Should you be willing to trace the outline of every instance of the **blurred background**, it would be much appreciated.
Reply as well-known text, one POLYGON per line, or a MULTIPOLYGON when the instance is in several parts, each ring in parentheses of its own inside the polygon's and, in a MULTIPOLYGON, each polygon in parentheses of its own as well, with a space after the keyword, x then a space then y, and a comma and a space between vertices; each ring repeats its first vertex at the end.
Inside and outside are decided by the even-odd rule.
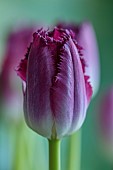
MULTIPOLYGON (((29 25, 31 28, 31 30, 35 30, 40 24, 48 26, 52 23, 52 25, 59 21, 74 22, 81 22, 85 20, 89 20, 93 25, 96 33, 99 49, 101 69, 101 73, 100 88, 98 93, 92 101, 89 107, 86 120, 82 128, 81 159, 81 170, 109 170, 113 169, 113 158, 109 158, 106 154, 103 147, 101 142, 98 121, 99 104, 102 93, 113 83, 113 18, 113 1, 111 0, 69 0, 14 0, 4 0, 0 0, 0 73, 2 69, 2 63, 8 52, 8 46, 7 42, 9 33, 16 30, 18 26, 19 27, 29 25)), ((31 131, 26 125, 23 119, 23 114, 21 106, 19 110, 14 97, 13 99, 9 99, 4 105, 4 100, 0 101, 0 166, 0 170, 35 170, 39 169, 46 170, 48 165, 48 158, 47 154, 48 152, 46 139, 43 138, 31 131), (10 100, 11 102, 10 106, 7 106, 10 100), (20 112, 21 116, 17 114, 15 112, 20 112)), ((62 145, 62 169, 66 170, 67 166, 66 163, 68 159, 68 138, 63 140, 62 145)), ((21 82, 19 79, 19 88, 21 88, 21 82)), ((14 43, 14 49, 18 48, 18 44, 17 47, 14 43)), ((22 101, 22 94, 19 95, 22 101)), ((31 32, 28 39, 30 40, 31 32)), ((0 95, 2 96, 2 91, 0 95)))

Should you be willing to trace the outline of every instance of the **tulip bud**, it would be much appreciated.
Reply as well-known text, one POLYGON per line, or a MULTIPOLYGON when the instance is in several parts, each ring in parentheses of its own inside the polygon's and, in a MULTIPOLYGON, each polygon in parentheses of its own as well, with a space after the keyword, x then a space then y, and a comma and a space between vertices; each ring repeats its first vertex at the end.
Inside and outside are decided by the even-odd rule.
POLYGON ((92 95, 92 90, 91 86, 89 82, 89 75, 85 75, 85 62, 81 55, 80 50, 81 49, 73 38, 72 32, 65 29, 54 28, 54 31, 48 31, 41 29, 34 33, 32 42, 24 59, 20 63, 17 72, 23 81, 24 109, 25 119, 29 127, 41 135, 49 139, 53 138, 55 139, 59 139, 76 131, 80 128, 84 121, 86 115, 86 111, 92 95))
POLYGON ((17 66, 17 64, 24 55, 27 47, 31 40, 32 35, 33 31, 33 27, 27 27, 23 28, 23 27, 12 31, 9 35, 8 38, 6 46, 6 51, 3 58, 2 68, 0 76, 0 95, 1 93, 0 99, 2 103, 4 111, 8 113, 7 116, 10 115, 13 119, 18 117, 20 115, 22 102, 22 95, 19 88, 19 82, 16 75, 14 71, 17 66), (11 116, 12 115, 14 116, 11 116))
MULTIPOLYGON (((100 109, 99 120, 100 120, 99 122, 101 134, 103 144, 107 145, 103 148, 107 148, 106 149, 109 153, 109 155, 112 154, 112 159, 113 157, 113 86, 107 91, 106 91, 101 100, 100 109)), ((112 160, 113 162, 113 159, 112 160)))
POLYGON ((73 38, 75 38, 79 44, 79 45, 83 47, 83 52, 82 50, 83 57, 86 62, 86 64, 87 66, 85 71, 87 76, 88 74, 90 78, 89 80, 93 89, 93 96, 97 93, 99 86, 100 72, 99 57, 97 45, 96 38, 94 30, 92 26, 89 22, 85 22, 79 25, 69 24, 63 23, 59 23, 58 26, 60 28, 66 28, 73 31, 76 34, 73 34, 73 38))

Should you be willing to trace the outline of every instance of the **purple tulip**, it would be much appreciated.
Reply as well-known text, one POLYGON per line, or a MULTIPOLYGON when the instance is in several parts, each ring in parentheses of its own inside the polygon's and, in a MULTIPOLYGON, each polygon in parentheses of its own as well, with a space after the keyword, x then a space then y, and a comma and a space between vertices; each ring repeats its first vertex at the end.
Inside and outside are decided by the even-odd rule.
POLYGON ((108 146, 111 146, 112 150, 113 153, 113 85, 103 96, 100 107, 100 121, 99 123, 101 131, 102 137, 103 139, 104 137, 104 142, 110 145, 108 146))
POLYGON ((99 87, 100 71, 99 58, 97 45, 96 38, 94 30, 92 26, 89 22, 85 22, 79 25, 72 24, 60 23, 58 25, 59 28, 66 28, 73 31, 76 34, 73 34, 73 38, 75 38, 79 44, 79 45, 83 47, 83 52, 82 50, 83 57, 86 62, 86 64, 87 66, 85 71, 87 76, 88 74, 90 78, 89 80, 93 89, 93 97, 97 92, 99 87))
POLYGON ((17 116, 18 116, 18 111, 20 115, 22 97, 18 84, 19 82, 16 75, 14 71, 17 66, 17 64, 23 57, 26 51, 26 49, 31 40, 33 31, 34 30, 33 27, 23 27, 13 30, 8 36, 8 38, 6 46, 6 51, 4 55, 3 60, 2 67, 0 75, 0 95, 1 93, 0 100, 1 100, 5 110, 8 114, 11 113, 13 118, 17 116))
POLYGON ((54 30, 50 31, 41 29, 34 33, 32 42, 24 59, 20 63, 17 72, 23 81, 24 106, 25 118, 28 126, 41 135, 50 139, 52 138, 59 139, 64 136, 68 135, 76 131, 80 128, 84 121, 86 115, 86 111, 92 95, 92 90, 91 86, 89 82, 89 75, 85 75, 85 67, 86 69, 85 61, 81 54, 81 48, 73 38, 74 33, 65 29, 54 28, 54 30))

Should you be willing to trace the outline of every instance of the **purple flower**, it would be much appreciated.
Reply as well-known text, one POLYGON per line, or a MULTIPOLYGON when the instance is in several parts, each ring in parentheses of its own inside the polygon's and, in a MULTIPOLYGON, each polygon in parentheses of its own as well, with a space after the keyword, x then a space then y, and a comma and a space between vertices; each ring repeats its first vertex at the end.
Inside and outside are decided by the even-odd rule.
POLYGON ((81 47, 82 45, 83 49, 82 53, 83 55, 83 59, 85 60, 87 67, 86 66, 85 71, 86 75, 89 75, 90 79, 89 78, 92 87, 93 89, 93 95, 95 95, 97 93, 99 86, 100 72, 99 57, 97 45, 96 38, 94 30, 92 26, 89 22, 83 22, 82 24, 78 25, 73 24, 59 23, 58 26, 60 28, 66 28, 73 31, 74 32, 73 36, 74 40, 75 38, 81 47))
POLYGON ((100 111, 100 115, 99 113, 100 119, 98 120, 100 120, 99 124, 100 126, 102 137, 103 138, 105 143, 107 143, 110 147, 111 145, 112 152, 113 154, 113 86, 108 90, 106 91, 101 100, 100 111))
POLYGON ((34 33, 33 38, 33 42, 31 43, 25 58, 21 61, 19 66, 17 72, 23 81, 24 107, 25 118, 28 126, 41 135, 50 139, 52 138, 56 138, 58 139, 75 131, 79 129, 83 123, 86 115, 86 111, 92 95, 92 90, 91 86, 89 82, 89 75, 85 75, 85 69, 86 67, 85 62, 81 54, 81 48, 73 38, 74 33, 65 29, 54 28, 54 31, 48 31, 41 29, 34 33))
POLYGON ((14 71, 17 66, 17 63, 23 58, 26 51, 26 49, 31 40, 33 31, 34 30, 33 27, 21 27, 12 31, 8 36, 8 39, 6 43, 6 51, 3 57, 2 67, 0 75, 0 95, 1 93, 0 100, 1 100, 3 105, 6 112, 10 113, 13 115, 13 118, 17 116, 18 112, 19 112, 20 115, 20 109, 22 98, 20 90, 18 84, 19 82, 16 75, 14 71))

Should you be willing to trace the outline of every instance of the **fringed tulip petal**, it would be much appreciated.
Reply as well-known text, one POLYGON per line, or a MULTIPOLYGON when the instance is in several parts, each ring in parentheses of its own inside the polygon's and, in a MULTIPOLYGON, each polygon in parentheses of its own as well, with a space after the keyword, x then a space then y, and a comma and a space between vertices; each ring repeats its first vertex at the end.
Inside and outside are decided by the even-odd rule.
POLYGON ((82 65, 79 54, 77 48, 76 49, 72 39, 70 39, 70 45, 71 53, 73 61, 74 75, 74 106, 73 115, 72 124, 70 129, 68 133, 70 134, 71 133, 78 130, 81 126, 82 125, 85 118, 87 106, 87 98, 85 84, 84 75, 82 67, 82 65))
POLYGON ((60 57, 60 61, 57 67, 58 67, 58 71, 56 75, 55 76, 52 87, 51 88, 50 95, 51 103, 51 107, 53 112, 55 124, 56 131, 58 138, 65 135, 68 131, 72 123, 73 112, 74 106, 74 72, 72 57, 69 47, 66 43, 60 50, 59 57, 60 57))
POLYGON ((54 72, 53 67, 52 56, 51 51, 49 51, 48 47, 39 36, 38 34, 37 37, 34 38, 34 42, 31 48, 28 59, 27 79, 26 83, 25 102, 24 100, 25 106, 25 115, 27 123, 31 128, 40 134, 45 136, 49 138, 51 138, 51 134, 53 123, 53 118, 50 103, 50 88, 52 84, 51 80, 53 76, 54 72))

